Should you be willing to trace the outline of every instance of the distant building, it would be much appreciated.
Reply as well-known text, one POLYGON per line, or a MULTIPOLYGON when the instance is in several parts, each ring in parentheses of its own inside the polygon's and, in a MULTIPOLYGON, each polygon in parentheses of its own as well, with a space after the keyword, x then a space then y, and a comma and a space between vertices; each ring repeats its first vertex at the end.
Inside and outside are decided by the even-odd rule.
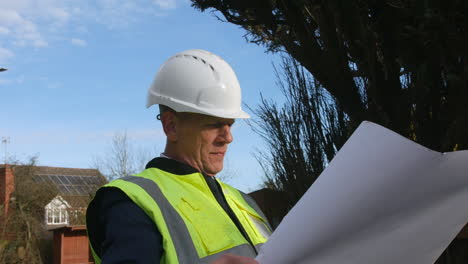
POLYGON ((106 180, 98 170, 94 169, 61 168, 57 167, 41 167, 39 166, 35 168, 34 181, 38 183, 49 183, 54 185, 58 191, 57 195, 45 206, 45 210, 44 221, 48 229, 60 226, 78 224, 84 224, 79 221, 80 216, 84 215, 86 209, 91 197, 99 186, 104 184, 106 180))
MULTIPOLYGON (((51 244, 53 238, 53 252, 46 252, 47 255, 53 256, 53 263, 92 263, 89 250, 84 218, 87 206, 95 192, 98 188, 107 182, 104 176, 97 169, 84 169, 38 166, 34 166, 32 170, 32 180, 40 186, 47 188, 52 192, 53 197, 48 203, 44 204, 44 213, 42 221, 44 224, 44 232, 46 239, 50 240, 51 244)), ((15 183, 15 171, 20 170, 28 166, 0 165, 0 203, 4 206, 3 215, 8 215, 10 201, 14 199, 15 183)))

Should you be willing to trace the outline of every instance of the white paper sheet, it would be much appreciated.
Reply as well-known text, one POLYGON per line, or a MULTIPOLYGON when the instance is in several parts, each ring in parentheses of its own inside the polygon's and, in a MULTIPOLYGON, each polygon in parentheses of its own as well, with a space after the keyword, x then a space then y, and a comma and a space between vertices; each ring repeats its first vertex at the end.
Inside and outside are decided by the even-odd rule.
POLYGON ((385 128, 370 122, 363 122, 338 153, 321 175, 284 219, 261 250, 257 259, 262 264, 287 264, 291 263, 330 264, 433 264, 468 221, 468 151, 441 153, 433 151, 415 143, 385 128))

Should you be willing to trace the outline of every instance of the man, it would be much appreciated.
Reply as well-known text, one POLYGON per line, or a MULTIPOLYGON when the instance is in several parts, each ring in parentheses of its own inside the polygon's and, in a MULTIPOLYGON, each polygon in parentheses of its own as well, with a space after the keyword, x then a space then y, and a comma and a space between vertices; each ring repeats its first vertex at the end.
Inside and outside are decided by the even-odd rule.
POLYGON ((216 179, 215 175, 221 171, 228 146, 233 140, 231 128, 236 118, 250 118, 241 108, 241 90, 234 72, 224 60, 214 54, 201 50, 189 50, 177 54, 166 61, 159 70, 148 93, 147 107, 160 104, 160 118, 166 137, 166 147, 161 156, 150 161, 142 173, 113 181, 99 190, 87 210, 87 224, 90 243, 96 263, 207 263, 218 264, 241 263, 257 263, 254 259, 261 245, 265 243, 271 231, 266 219, 254 201, 248 196, 216 179))

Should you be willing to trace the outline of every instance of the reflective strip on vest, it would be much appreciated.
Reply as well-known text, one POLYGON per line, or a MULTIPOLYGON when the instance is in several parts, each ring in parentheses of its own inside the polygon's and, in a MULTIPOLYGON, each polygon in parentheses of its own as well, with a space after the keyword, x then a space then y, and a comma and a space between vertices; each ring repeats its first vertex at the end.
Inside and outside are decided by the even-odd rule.
MULTIPOLYGON (((250 218, 257 228, 263 237, 264 236, 265 238, 269 238, 272 232, 271 231, 272 229, 269 223, 265 223, 265 224, 257 219, 252 217, 250 217, 250 218)), ((266 217, 251 196, 242 192, 240 192, 243 198, 263 219, 267 219, 266 217)), ((258 252, 262 244, 258 245, 256 245, 257 251, 258 252)))
MULTIPOLYGON (((254 258, 256 255, 251 245, 249 244, 243 244, 200 259, 189 232, 182 218, 169 202, 162 192, 158 185, 154 181, 141 177, 129 176, 120 179, 137 185, 147 192, 158 205, 162 213, 165 222, 174 245, 179 263, 184 264, 203 263, 209 263, 226 253, 231 253, 231 254, 247 256, 254 258)), ((259 251, 260 244, 255 246, 259 251)))

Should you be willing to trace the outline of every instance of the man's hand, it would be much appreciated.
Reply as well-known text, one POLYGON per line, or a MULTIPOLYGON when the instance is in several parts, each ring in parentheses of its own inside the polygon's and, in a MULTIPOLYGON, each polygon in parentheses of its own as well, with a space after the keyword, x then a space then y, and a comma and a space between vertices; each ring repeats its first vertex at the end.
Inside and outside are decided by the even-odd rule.
POLYGON ((225 254, 213 262, 209 263, 212 264, 257 264, 259 263, 255 260, 254 259, 242 256, 238 256, 230 254, 225 254))

